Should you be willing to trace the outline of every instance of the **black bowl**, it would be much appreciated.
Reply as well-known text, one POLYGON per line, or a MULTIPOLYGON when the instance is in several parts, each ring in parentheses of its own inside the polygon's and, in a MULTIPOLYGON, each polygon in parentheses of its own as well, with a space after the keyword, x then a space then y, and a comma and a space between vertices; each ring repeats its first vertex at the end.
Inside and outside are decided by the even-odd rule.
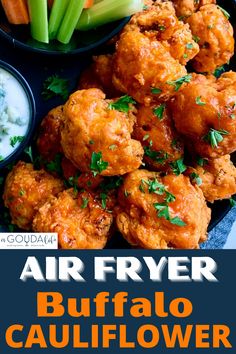
POLYGON ((74 34, 69 44, 65 45, 61 44, 57 41, 53 41, 49 44, 41 43, 32 39, 30 34, 30 30, 29 26, 21 25, 16 26, 9 24, 2 8, 0 4, 0 36, 10 42, 14 47, 18 47, 32 52, 50 55, 63 55, 85 54, 106 43, 121 31, 125 24, 129 21, 129 16, 123 19, 100 27, 96 29, 84 32, 79 32, 74 34))
POLYGON ((12 162, 16 160, 26 147, 28 144, 33 134, 36 122, 35 115, 36 117, 36 109, 35 102, 33 94, 29 85, 22 75, 12 66, 5 62, 4 61, 0 60, 0 68, 4 69, 16 78, 24 90, 26 94, 28 100, 30 112, 30 116, 28 125, 28 129, 24 139, 14 151, 2 161, 0 163, 0 170, 12 162))

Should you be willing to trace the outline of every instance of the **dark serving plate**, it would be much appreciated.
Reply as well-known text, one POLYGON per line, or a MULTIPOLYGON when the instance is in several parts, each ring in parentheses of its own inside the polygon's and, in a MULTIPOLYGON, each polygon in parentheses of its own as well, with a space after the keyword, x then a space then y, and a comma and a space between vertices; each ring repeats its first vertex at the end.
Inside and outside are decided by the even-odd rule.
POLYGON ((0 3, 0 36, 10 42, 13 46, 37 53, 49 55, 67 55, 82 54, 90 52, 96 48, 107 42, 117 34, 120 32, 123 27, 128 21, 129 17, 123 19, 89 31, 81 32, 76 31, 71 40, 67 45, 64 45, 55 40, 49 44, 40 43, 32 39, 30 35, 30 26, 19 26, 10 25, 7 20, 1 5, 0 3))
MULTIPOLYGON (((33 52, 23 50, 19 47, 17 47, 10 42, 3 39, 0 42, 0 59, 5 61, 14 66, 26 78, 32 89, 36 103, 36 119, 39 124, 42 119, 49 110, 55 106, 64 103, 58 98, 44 101, 41 94, 44 80, 50 75, 57 74, 65 78, 69 79, 71 91, 75 89, 81 72, 91 61, 91 55, 85 54, 82 56, 64 56, 60 57, 40 55, 37 51, 33 52)), ((212 230, 230 210, 230 205, 228 200, 221 201, 218 201, 211 205, 212 213, 212 219, 208 231, 212 230)), ((227 10, 231 15, 231 23, 233 23, 235 32, 236 34, 236 0, 219 0, 218 4, 227 10)), ((130 247, 122 237, 119 234, 108 243, 107 248, 128 248, 130 247)), ((4 213, 3 204, 0 198, 0 232, 8 231, 8 229, 4 223, 4 213)), ((235 55, 227 69, 236 71, 236 59, 235 55)), ((108 50, 107 46, 102 48, 94 50, 92 54, 96 54, 103 53, 108 50)), ((203 248, 211 248, 211 244, 206 242, 203 248)), ((0 178, 6 174, 6 171, 0 170, 0 178)), ((0 195, 2 195, 1 186, 0 187, 0 195)), ((236 158, 234 162, 236 163, 236 158)))

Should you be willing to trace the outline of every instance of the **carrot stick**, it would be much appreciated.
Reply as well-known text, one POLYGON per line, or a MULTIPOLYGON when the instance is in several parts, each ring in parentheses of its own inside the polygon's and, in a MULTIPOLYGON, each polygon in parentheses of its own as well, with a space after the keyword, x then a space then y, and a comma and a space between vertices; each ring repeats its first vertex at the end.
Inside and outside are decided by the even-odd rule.
POLYGON ((87 9, 88 8, 92 7, 94 3, 94 0, 86 0, 84 7, 85 8, 87 9))
POLYGON ((29 17, 27 4, 27 0, 1 0, 2 5, 6 15, 9 22, 16 25, 21 24, 28 24, 29 22, 29 17))

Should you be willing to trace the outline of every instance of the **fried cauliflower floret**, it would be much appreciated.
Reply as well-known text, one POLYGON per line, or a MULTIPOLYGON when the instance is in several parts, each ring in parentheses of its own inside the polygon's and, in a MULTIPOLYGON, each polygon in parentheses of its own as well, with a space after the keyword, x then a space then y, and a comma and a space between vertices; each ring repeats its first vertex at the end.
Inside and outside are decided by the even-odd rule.
POLYGON ((37 232, 54 232, 58 233, 59 242, 59 246, 64 249, 100 249, 104 248, 108 239, 110 229, 113 219, 112 214, 103 209, 98 201, 94 197, 93 195, 87 192, 79 193, 78 195, 72 190, 68 190, 59 194, 57 198, 53 197, 44 204, 38 211, 33 222, 33 230, 37 232))
POLYGON ((234 54, 234 45, 233 28, 229 21, 220 8, 213 4, 207 5, 200 8, 200 10, 187 19, 187 22, 190 26, 192 32, 195 37, 198 38, 198 43, 200 47, 200 51, 193 61, 193 66, 196 71, 201 72, 213 72, 218 67, 227 63, 234 54))
POLYGON ((119 205, 116 218, 118 229, 130 244, 144 248, 151 249, 182 248, 191 249, 198 248, 198 244, 206 238, 207 227, 210 220, 210 210, 207 206, 202 192, 198 187, 191 184, 188 177, 181 175, 177 176, 173 175, 167 175, 163 178, 157 173, 144 170, 138 170, 127 175, 121 188, 118 197, 119 205))
POLYGON ((170 105, 172 109, 172 113, 177 131, 182 134, 190 146, 191 150, 195 150, 199 156, 215 158, 221 156, 232 153, 236 150, 236 73, 232 72, 224 74, 217 80, 211 77, 207 78, 202 75, 193 75, 192 81, 185 87, 179 90, 170 105))
POLYGON ((61 140, 60 133, 60 128, 62 123, 63 117, 63 106, 59 106, 51 110, 43 120, 40 126, 39 130, 39 134, 37 142, 37 146, 40 154, 44 160, 49 161, 53 160, 57 154, 62 152, 60 141, 61 140))
POLYGON ((112 82, 113 66, 113 56, 109 54, 105 55, 93 56, 93 64, 83 72, 80 78, 79 85, 80 90, 84 89, 95 88, 101 89, 106 95, 108 98, 112 98, 117 97, 121 95, 120 91, 116 90, 112 82))
POLYGON ((99 174, 106 176, 122 175, 138 168, 142 164, 143 151, 141 143, 131 138, 131 133, 133 129, 134 119, 131 109, 127 114, 111 108, 111 102, 107 101, 103 92, 97 89, 90 89, 74 92, 64 107, 64 114, 65 116, 64 125, 61 130, 61 134, 62 138, 61 143, 66 157, 82 172, 88 172, 92 170, 95 174, 99 174))
POLYGON ((139 102, 147 105, 158 100, 168 100, 174 93, 174 88, 173 81, 184 77, 187 73, 184 65, 198 53, 199 49, 198 45, 192 38, 189 26, 178 20, 174 12, 173 6, 168 3, 160 3, 159 6, 153 6, 149 9, 134 16, 124 30, 116 46, 116 52, 114 56, 114 66, 113 82, 116 88, 125 93, 127 93, 139 102), (153 91, 154 87, 160 92, 153 91))
POLYGON ((7 176, 5 184, 3 198, 5 206, 10 209, 10 214, 12 219, 12 223, 25 230, 30 230, 33 219, 37 211, 45 202, 50 196, 55 196, 64 189, 63 182, 60 180, 55 178, 43 170, 38 171, 34 170, 33 165, 20 161, 7 176))
POLYGON ((144 162, 154 170, 163 171, 169 167, 169 164, 183 157, 183 145, 176 132, 168 109, 165 104, 156 104, 158 105, 144 106, 140 106, 136 117, 137 121, 134 127, 133 137, 141 142, 144 148, 144 162))
POLYGON ((216 159, 210 159, 206 161, 203 166, 197 166, 194 168, 190 169, 190 176, 195 184, 199 180, 199 186, 203 192, 206 200, 213 203, 216 200, 227 199, 236 193, 236 169, 230 159, 230 155, 226 155, 216 159))
POLYGON ((183 19, 190 16, 197 11, 203 6, 207 4, 215 4, 216 2, 216 0, 173 0, 174 6, 178 17, 182 17, 183 19))

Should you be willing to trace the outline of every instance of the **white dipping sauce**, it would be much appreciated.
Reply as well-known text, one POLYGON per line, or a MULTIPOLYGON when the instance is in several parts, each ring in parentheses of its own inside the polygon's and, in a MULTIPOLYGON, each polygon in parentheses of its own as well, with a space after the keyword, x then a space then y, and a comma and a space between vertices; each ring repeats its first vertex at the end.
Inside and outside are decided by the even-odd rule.
POLYGON ((7 157, 17 148, 24 137, 27 133, 29 124, 30 116, 30 107, 27 95, 23 87, 14 76, 4 69, 0 68, 0 161, 2 161, 7 157))

